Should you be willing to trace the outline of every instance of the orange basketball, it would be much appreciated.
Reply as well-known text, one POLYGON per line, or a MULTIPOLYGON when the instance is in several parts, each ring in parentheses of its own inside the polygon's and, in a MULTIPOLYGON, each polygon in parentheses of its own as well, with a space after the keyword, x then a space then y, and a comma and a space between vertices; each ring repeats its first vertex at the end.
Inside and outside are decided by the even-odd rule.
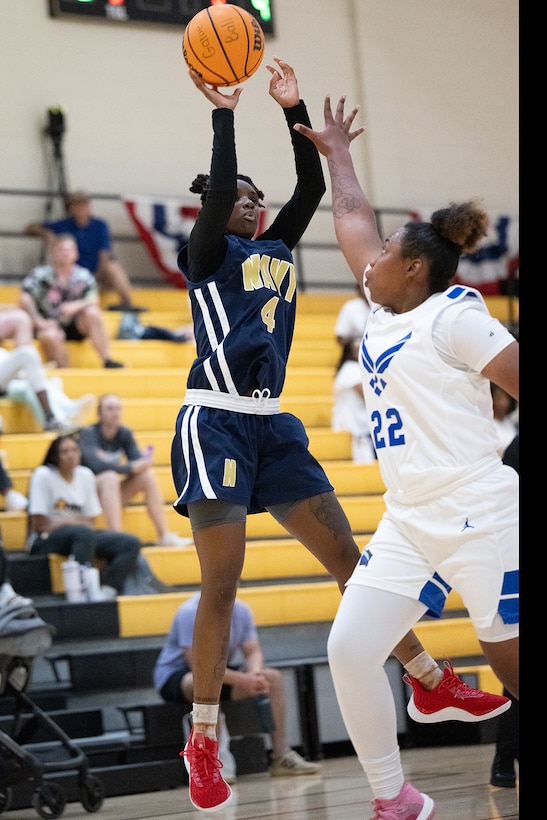
POLYGON ((253 75, 261 63, 264 52, 264 36, 262 28, 256 19, 244 9, 231 4, 216 4, 200 11, 191 19, 185 28, 182 45, 183 55, 188 65, 198 73, 207 84, 225 87, 240 84, 253 75))

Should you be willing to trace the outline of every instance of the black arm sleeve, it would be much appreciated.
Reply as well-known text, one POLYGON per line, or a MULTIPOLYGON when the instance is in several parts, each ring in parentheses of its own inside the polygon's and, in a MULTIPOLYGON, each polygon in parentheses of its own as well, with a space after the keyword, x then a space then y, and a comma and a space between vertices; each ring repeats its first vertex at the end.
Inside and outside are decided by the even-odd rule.
POLYGON ((237 164, 235 147, 234 114, 232 109, 220 108, 212 111, 213 137, 213 147, 209 183, 206 200, 199 214, 190 236, 188 251, 188 280, 195 282, 201 281, 214 273, 221 263, 226 249, 225 233, 227 224, 233 209, 237 192, 237 164))
POLYGON ((326 190, 326 186, 319 153, 311 141, 294 130, 293 126, 298 123, 312 127, 305 103, 301 100, 295 107, 283 109, 290 132, 295 160, 297 183, 291 198, 283 207, 270 227, 258 238, 281 239, 292 250, 301 238, 313 216, 326 190))
MULTIPOLYGON (((213 274, 222 262, 226 247, 225 232, 237 195, 237 163, 235 146, 234 113, 231 109, 214 109, 212 113, 214 137, 210 177, 206 200, 191 233, 188 249, 188 270, 187 277, 190 281, 198 282, 213 274)), ((300 101, 295 107, 283 109, 290 132, 294 152, 297 181, 292 197, 283 207, 272 224, 259 238, 280 239, 292 250, 302 236, 313 216, 326 189, 319 153, 311 141, 292 129, 295 123, 312 126, 304 102, 300 101)))

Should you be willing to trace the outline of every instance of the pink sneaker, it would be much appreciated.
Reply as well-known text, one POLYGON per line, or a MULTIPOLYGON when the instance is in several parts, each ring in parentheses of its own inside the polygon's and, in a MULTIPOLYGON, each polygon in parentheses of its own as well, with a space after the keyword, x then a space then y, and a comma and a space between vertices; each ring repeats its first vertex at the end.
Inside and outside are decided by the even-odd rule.
POLYGON ((218 756, 218 742, 201 733, 196 733, 193 729, 184 750, 180 753, 184 758, 185 765, 189 775, 189 794, 191 802, 197 809, 211 813, 222 809, 230 802, 232 795, 232 790, 222 777, 220 771, 222 764, 218 756))
POLYGON ((426 691, 418 680, 406 673, 402 679, 413 688, 413 693, 407 706, 407 712, 412 719, 419 723, 431 724, 449 720, 455 720, 463 722, 477 722, 498 716, 511 707, 511 700, 505 696, 492 694, 472 688, 465 683, 455 674, 450 661, 444 661, 444 678, 432 691, 426 691))
POLYGON ((434 802, 430 797, 420 792, 409 783, 405 782, 398 796, 392 799, 386 799, 376 798, 372 803, 375 813, 371 820, 432 820, 435 814, 434 802))

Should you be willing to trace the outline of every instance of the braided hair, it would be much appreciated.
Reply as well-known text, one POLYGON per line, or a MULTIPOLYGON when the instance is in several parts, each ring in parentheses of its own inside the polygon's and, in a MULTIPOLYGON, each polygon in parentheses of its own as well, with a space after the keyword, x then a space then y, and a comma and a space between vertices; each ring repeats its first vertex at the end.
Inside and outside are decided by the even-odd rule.
MULTIPOLYGON (((203 205, 206 199, 209 186, 209 182, 210 176, 207 174, 198 174, 196 178, 193 181, 189 189, 192 193, 196 193, 200 194, 201 202, 203 205)), ((240 174, 236 177, 246 182, 253 187, 260 201, 264 199, 264 193, 258 188, 250 177, 240 174)))

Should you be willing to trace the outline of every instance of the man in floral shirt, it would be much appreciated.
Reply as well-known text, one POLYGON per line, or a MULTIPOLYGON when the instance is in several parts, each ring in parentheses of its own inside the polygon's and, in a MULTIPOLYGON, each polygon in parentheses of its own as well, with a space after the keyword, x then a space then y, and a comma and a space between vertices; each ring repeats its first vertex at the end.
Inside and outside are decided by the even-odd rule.
POLYGON ((70 363, 66 341, 81 341, 87 337, 106 368, 123 367, 120 363, 112 360, 110 353, 110 342, 100 308, 96 281, 89 270, 78 265, 78 248, 75 240, 70 234, 60 234, 53 240, 50 251, 50 263, 36 267, 23 280, 19 305, 28 312, 33 321, 35 333, 47 361, 54 361, 58 367, 68 367, 70 363))

